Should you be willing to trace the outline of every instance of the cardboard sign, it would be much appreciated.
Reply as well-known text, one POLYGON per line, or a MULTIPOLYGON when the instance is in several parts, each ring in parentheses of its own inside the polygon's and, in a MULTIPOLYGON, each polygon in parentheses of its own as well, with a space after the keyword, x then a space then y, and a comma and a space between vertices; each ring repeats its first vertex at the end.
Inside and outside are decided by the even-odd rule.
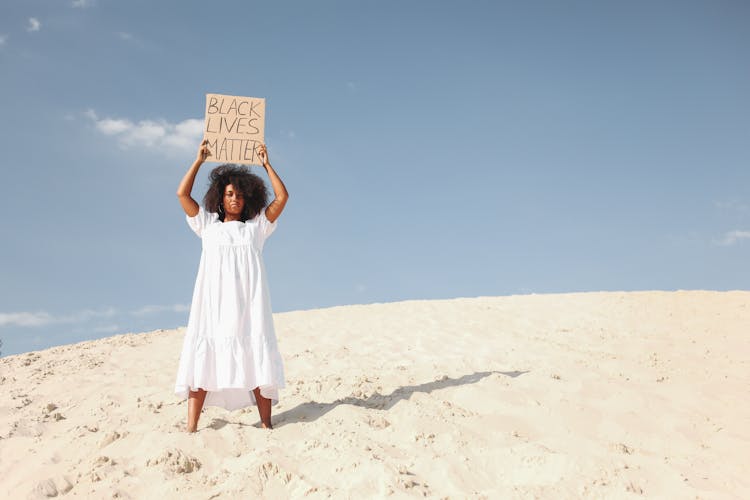
POLYGON ((262 165, 257 153, 257 147, 264 142, 265 99, 261 98, 233 96, 217 94, 207 94, 204 129, 204 139, 208 139, 208 147, 211 153, 207 160, 219 162, 262 165))

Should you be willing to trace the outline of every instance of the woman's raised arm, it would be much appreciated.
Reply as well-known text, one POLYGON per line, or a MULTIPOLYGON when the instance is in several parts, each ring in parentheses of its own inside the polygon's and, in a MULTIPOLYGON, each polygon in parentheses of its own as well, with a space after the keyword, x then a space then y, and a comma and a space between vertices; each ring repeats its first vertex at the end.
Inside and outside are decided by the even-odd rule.
POLYGON ((288 193, 285 186, 269 162, 267 150, 265 145, 261 144, 258 149, 258 154, 262 161, 268 175, 271 181, 272 187, 276 198, 267 206, 265 213, 267 218, 270 222, 274 222, 281 214, 288 200, 288 193))
POLYGON ((196 158, 194 162, 184 176, 177 190, 177 196, 184 211, 188 216, 193 217, 199 213, 199 204, 192 198, 191 194, 194 181, 198 170, 209 154, 209 150, 207 145, 208 141, 204 139, 199 148, 196 158))

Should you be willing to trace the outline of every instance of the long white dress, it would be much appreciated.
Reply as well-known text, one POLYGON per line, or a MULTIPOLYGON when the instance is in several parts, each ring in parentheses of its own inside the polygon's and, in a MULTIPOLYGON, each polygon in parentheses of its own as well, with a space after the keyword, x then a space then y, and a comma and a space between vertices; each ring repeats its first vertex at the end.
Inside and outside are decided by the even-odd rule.
POLYGON ((266 218, 264 208, 253 220, 221 222, 217 214, 206 212, 201 206, 196 217, 187 217, 188 226, 202 239, 202 253, 195 285, 189 319, 180 359, 175 388, 175 394, 186 399, 189 390, 203 389, 208 391, 204 404, 221 407, 232 410, 256 404, 252 389, 260 387, 261 396, 271 399, 273 404, 278 403, 278 390, 284 387, 284 372, 274 329, 270 297, 262 254, 265 241, 277 226, 266 218))

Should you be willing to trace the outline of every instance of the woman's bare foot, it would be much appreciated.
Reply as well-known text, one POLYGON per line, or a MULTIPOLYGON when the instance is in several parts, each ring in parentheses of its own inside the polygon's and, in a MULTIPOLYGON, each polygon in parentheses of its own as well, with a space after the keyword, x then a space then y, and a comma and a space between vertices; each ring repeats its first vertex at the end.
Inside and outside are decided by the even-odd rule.
POLYGON ((187 432, 192 433, 196 432, 199 419, 207 393, 204 389, 199 389, 196 391, 189 391, 188 406, 187 432))
POLYGON ((253 389, 253 390, 261 421, 261 428, 272 429, 271 414, 271 400, 262 396, 260 392, 260 387, 253 389))

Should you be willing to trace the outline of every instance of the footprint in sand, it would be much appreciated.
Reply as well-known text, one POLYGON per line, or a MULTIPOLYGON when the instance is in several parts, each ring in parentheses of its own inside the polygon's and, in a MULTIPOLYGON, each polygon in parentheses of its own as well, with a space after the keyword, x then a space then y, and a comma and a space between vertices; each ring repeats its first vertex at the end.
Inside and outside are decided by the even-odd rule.
POLYGON ((617 444, 612 444, 611 447, 615 450, 621 453, 630 455, 634 452, 633 448, 623 443, 615 443, 617 444))
POLYGON ((642 495, 645 493, 644 492, 643 488, 636 484, 632 482, 630 482, 626 487, 626 491, 630 493, 634 493, 638 495, 642 495))
POLYGON ((16 406, 16 409, 21 409, 25 407, 30 405, 33 402, 30 398, 26 397, 25 397, 21 400, 20 405, 21 406, 16 406))
POLYGON ((105 436, 100 443, 99 446, 100 449, 105 447, 117 440, 125 436, 127 433, 120 434, 118 431, 114 431, 105 435, 105 436))
POLYGON ((32 493, 40 497, 54 497, 65 494, 72 490, 73 485, 69 479, 65 476, 61 476, 56 478, 49 478, 39 482, 35 487, 32 493))
POLYGON ((388 427, 391 425, 389 421, 383 417, 378 415, 374 416, 368 414, 366 422, 371 428, 376 429, 383 429, 388 427))
POLYGON ((435 434, 433 433, 426 434, 421 432, 414 436, 414 442, 421 442, 422 445, 425 446, 433 444, 435 441, 435 434))
POLYGON ((192 456, 185 454, 182 450, 176 449, 167 449, 160 456, 147 460, 146 466, 156 466, 161 465, 165 472, 176 474, 182 474, 191 473, 200 469, 202 465, 198 459, 192 456))
POLYGON ((288 484, 291 481, 292 477, 291 473, 282 470, 274 463, 269 461, 263 464, 257 469, 257 473, 260 479, 265 482, 271 479, 277 478, 281 480, 284 484, 288 484))
POLYGON ((424 482, 417 481, 418 478, 416 474, 403 465, 398 468, 398 486, 405 490, 415 490, 421 493, 421 495, 426 497, 430 495, 430 490, 428 485, 424 482))
POLYGON ((23 359, 22 364, 24 366, 28 366, 39 359, 41 357, 37 354, 33 353, 27 353, 27 356, 23 359))
POLYGON ((163 406, 163 401, 159 401, 159 402, 155 404, 153 403, 149 403, 148 406, 149 410, 150 410, 154 413, 159 413, 163 406))
POLYGON ((467 417, 476 415, 476 413, 466 409, 460 406, 456 405, 444 400, 442 403, 447 410, 444 414, 449 414, 447 415, 454 416, 467 417))
POLYGON ((104 479, 112 470, 116 463, 114 460, 106 456, 100 456, 92 461, 91 469, 89 470, 88 477, 91 482, 98 482, 104 479))

